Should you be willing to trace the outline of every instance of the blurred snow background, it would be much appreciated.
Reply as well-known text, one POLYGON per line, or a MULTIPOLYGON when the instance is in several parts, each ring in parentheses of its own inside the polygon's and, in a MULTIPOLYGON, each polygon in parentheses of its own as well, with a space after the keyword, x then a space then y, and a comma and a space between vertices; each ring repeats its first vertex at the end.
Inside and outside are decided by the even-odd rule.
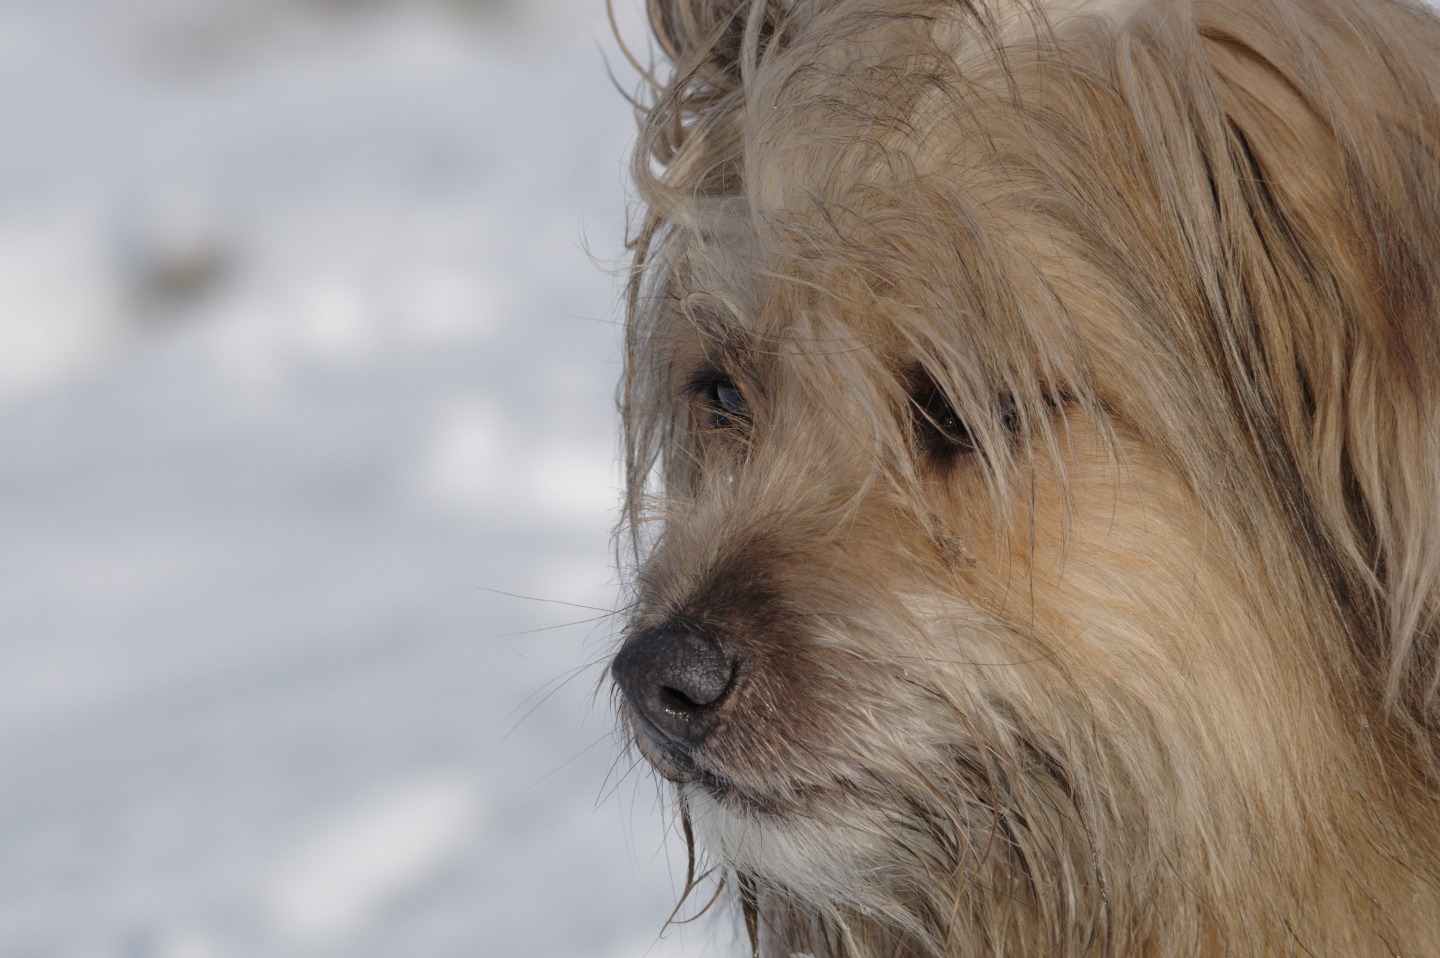
MULTIPOLYGON (((631 113, 607 78, 605 60, 633 88, 597 0, 5 0, 0 5, 0 957, 229 958, 233 956, 666 956, 680 953, 677 930, 659 937, 682 867, 651 780, 618 761, 602 679, 616 589, 609 536, 617 492, 612 391, 618 374, 617 281, 602 268, 620 262, 631 113)), ((640 36, 637 13, 621 4, 628 35, 640 36)))

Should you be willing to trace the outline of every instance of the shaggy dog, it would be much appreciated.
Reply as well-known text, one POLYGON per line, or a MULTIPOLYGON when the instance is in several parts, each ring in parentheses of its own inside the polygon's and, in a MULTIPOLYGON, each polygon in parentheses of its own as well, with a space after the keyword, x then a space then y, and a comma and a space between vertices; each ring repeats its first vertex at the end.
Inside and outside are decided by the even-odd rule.
POLYGON ((705 870, 736 896, 755 954, 783 956, 1440 956, 1440 28, 1425 9, 1389 0, 1120 0, 1040 6, 1018 0, 651 0, 651 19, 667 69, 651 72, 634 172, 645 214, 635 233, 623 401, 635 570, 626 639, 612 666, 623 725, 673 791, 705 870))

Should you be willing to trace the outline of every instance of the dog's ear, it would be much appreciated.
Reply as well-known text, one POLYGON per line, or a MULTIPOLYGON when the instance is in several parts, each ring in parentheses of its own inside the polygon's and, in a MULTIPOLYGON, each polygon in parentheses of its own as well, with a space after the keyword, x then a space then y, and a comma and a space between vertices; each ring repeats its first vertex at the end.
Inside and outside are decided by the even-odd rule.
POLYGON ((1440 27, 1429 13, 1398 4, 1314 4, 1315 10, 1287 10, 1266 2, 1211 12, 1202 0, 1195 11, 1224 127, 1209 131, 1211 163, 1234 296, 1245 305, 1228 332, 1254 360, 1248 375, 1277 424, 1323 534, 1345 567, 1360 651, 1390 702, 1435 730, 1440 723, 1440 403, 1440 27))

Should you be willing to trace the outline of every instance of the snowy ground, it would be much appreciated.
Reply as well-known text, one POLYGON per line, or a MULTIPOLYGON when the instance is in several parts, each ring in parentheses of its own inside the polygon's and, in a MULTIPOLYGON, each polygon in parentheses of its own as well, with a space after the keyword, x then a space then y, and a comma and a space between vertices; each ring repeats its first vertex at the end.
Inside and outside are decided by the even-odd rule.
POLYGON ((616 283, 601 267, 619 261, 630 112, 605 75, 605 56, 632 85, 605 27, 600 0, 10 0, 0 7, 0 684, 0 957, 235 958, 302 956, 656 956, 680 955, 677 932, 658 938, 684 858, 664 845, 665 818, 652 780, 619 764, 601 681, 616 590, 609 536, 615 500, 613 384, 618 372, 616 283))

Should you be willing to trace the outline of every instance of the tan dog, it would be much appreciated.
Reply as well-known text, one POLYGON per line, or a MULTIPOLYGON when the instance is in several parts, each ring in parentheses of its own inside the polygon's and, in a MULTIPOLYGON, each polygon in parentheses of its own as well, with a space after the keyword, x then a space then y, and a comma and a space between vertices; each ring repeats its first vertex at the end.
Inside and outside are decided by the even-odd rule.
POLYGON ((646 215, 636 237, 623 400, 636 574, 630 633, 613 666, 623 720, 644 756, 670 781, 703 860, 737 892, 757 954, 834 956, 1440 956, 1440 675, 1440 28, 1426 11, 1385 0, 1140 0, 1041 7, 995 0, 651 0, 652 23, 671 69, 655 80, 634 172, 646 215))

